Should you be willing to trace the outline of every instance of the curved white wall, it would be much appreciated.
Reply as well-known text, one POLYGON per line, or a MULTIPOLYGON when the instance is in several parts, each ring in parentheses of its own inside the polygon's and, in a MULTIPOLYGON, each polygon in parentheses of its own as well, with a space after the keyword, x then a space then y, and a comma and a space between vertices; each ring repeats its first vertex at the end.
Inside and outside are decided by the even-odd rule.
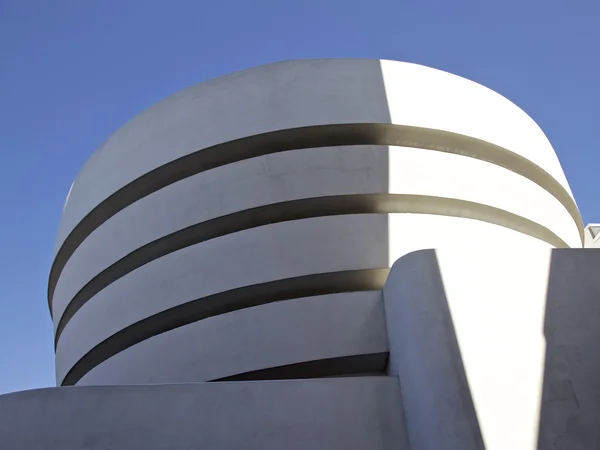
POLYGON ((378 305, 377 294, 392 263, 406 253, 423 248, 485 246, 525 248, 581 246, 581 220, 556 155, 539 127, 519 108, 493 91, 460 77, 413 64, 367 60, 308 60, 280 63, 236 73, 189 88, 153 106, 120 129, 90 159, 76 179, 65 207, 49 289, 57 342, 57 383, 84 384, 154 383, 207 380, 304 362, 386 353, 385 342, 361 328, 361 317, 378 305), (315 323, 316 331, 287 322, 286 311, 315 323), (250 322, 258 327, 255 341, 242 337, 250 322), (279 339, 278 346, 265 348, 264 342, 279 339), (289 338, 296 333, 306 339, 302 344, 289 338), (238 324, 241 335, 228 335, 238 324))
POLYGON ((151 384, 169 380, 173 382, 189 382, 214 380, 242 373, 303 362, 356 355, 384 353, 388 351, 385 321, 380 290, 345 294, 336 294, 295 299, 242 310, 202 320, 153 337, 133 346, 102 363, 83 377, 80 383, 89 385, 100 384, 151 384))

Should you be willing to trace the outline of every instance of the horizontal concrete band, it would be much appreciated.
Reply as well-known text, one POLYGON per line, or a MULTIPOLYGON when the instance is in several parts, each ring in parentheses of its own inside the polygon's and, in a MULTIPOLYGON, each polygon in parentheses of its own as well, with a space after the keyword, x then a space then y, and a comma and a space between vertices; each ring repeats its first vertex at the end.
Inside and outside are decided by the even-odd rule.
POLYGON ((182 304, 146 318, 129 326, 96 345, 74 364, 62 381, 63 386, 75 385, 85 374, 104 361, 122 351, 138 343, 157 335, 200 320, 242 309, 290 299, 337 293, 378 290, 382 289, 390 269, 369 269, 316 274, 285 279, 243 287, 223 292, 182 304))
POLYGON ((238 212, 200 223, 170 234, 138 248, 104 270, 86 284, 71 300, 60 318, 55 334, 55 348, 66 325, 83 305, 104 288, 138 268, 168 254, 199 243, 229 234, 274 223, 328 216, 356 214, 402 213, 443 215, 478 220, 509 228, 544 241, 555 247, 569 247, 562 239, 544 226, 512 213, 493 207, 465 200, 419 195, 397 194, 357 194, 353 195, 318 197, 277 203, 238 212))
POLYGON ((213 380, 211 381, 248 381, 271 380, 300 379, 321 378, 345 376, 355 376, 380 374, 384 375, 387 367, 389 352, 355 355, 310 361, 258 370, 213 380))
POLYGON ((48 298, 51 315, 53 294, 62 270, 71 256, 79 246, 92 232, 117 213, 142 198, 180 180, 211 169, 258 156, 298 149, 337 146, 368 145, 389 145, 422 149, 457 154, 485 161, 503 167, 529 179, 553 195, 565 208, 573 218, 583 240, 583 224, 575 202, 563 186, 544 170, 524 157, 497 145, 475 138, 450 132, 425 128, 401 125, 364 123, 311 126, 265 133, 228 142, 203 149, 175 160, 149 172, 131 182, 111 195, 91 210, 74 228, 62 244, 54 260, 49 277, 48 298))
POLYGON ((91 279, 133 251, 164 236, 196 224, 240 211, 276 203, 307 198, 359 194, 411 194, 437 196, 467 200, 503 209, 546 226, 572 247, 580 247, 578 232, 572 218, 557 199, 529 179, 496 165, 460 155, 411 148, 387 146, 346 146, 295 150, 257 157, 213 169, 182 180, 141 199, 118 213, 93 232, 77 249, 64 267, 53 294, 54 331, 69 302, 91 279))
POLYGON ((374 376, 263 382, 201 383, 130 386, 96 386, 61 389, 52 388, 24 391, 0 396, 0 433, 3 450, 70 450, 95 449, 134 450, 196 449, 229 450, 236 448, 271 450, 364 450, 407 450, 400 387, 396 377, 374 376))
MULTIPOLYGON (((96 385, 118 385, 205 382, 242 374, 253 373, 264 369, 290 366, 311 361, 329 360, 348 356, 381 353, 388 353, 387 337, 381 290, 311 296, 273 302, 203 319, 147 339, 111 357, 94 368, 77 382, 77 386, 96 385)), ((59 345, 57 380, 61 381, 71 367, 91 348, 114 332, 68 358, 59 345)))

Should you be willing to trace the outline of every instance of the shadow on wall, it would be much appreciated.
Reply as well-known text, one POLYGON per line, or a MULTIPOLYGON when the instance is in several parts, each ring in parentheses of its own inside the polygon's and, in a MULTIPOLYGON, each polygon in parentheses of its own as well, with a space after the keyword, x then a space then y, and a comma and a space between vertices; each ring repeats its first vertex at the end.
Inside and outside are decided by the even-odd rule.
POLYGON ((578 249, 528 252, 488 249, 442 251, 426 250, 410 254, 396 261, 384 290, 384 295, 390 352, 389 373, 400 377, 410 448, 416 450, 436 448, 452 450, 501 449, 579 450, 600 448, 600 280, 596 273, 600 264, 600 251, 578 249))
POLYGON ((552 252, 544 325, 546 348, 538 443, 538 449, 600 449, 600 250, 556 250, 552 252))
POLYGON ((399 377, 403 399, 410 449, 485 449, 472 398, 450 309, 435 250, 423 250, 406 255, 395 263, 384 289, 384 299, 390 351, 388 373, 399 377))

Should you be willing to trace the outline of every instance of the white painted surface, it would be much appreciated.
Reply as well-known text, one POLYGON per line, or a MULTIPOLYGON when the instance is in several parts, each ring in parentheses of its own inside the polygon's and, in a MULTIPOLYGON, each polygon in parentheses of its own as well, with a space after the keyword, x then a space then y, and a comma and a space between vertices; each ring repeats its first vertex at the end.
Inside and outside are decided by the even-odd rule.
MULTIPOLYGON (((370 428, 365 435, 359 433, 339 448, 388 448, 377 429, 383 404, 405 411, 412 449, 526 449, 560 447, 572 450, 600 448, 598 344, 598 251, 550 251, 550 244, 504 226, 449 215, 442 209, 438 214, 370 214, 315 218, 264 226, 223 236, 170 254, 141 267, 104 288, 75 314, 59 340, 56 357, 57 383, 93 347, 132 324, 173 307, 234 288, 310 274, 394 266, 384 290, 385 326, 377 293, 349 293, 289 300, 228 313, 183 326, 140 342, 96 367, 81 380, 82 384, 158 383, 205 380, 315 359, 390 351, 390 373, 399 377, 404 396, 402 408, 398 394, 379 386, 367 414, 356 417, 370 428)), ((233 74, 187 89, 155 105, 125 125, 92 156, 71 187, 56 248, 83 217, 110 194, 149 171, 192 152, 254 134, 304 126, 351 123, 400 124, 454 132, 499 145, 541 167, 572 195, 555 153, 540 128, 520 108, 485 87, 453 75, 408 63, 360 60, 311 60, 274 64, 233 74)), ((124 209, 93 232, 67 263, 56 290, 54 313, 57 322, 71 298, 96 274, 140 246, 185 227, 226 214, 276 202, 302 198, 363 193, 413 194, 467 200, 506 211, 550 230, 573 247, 581 246, 576 224, 563 206, 543 188, 505 168, 464 156, 411 148, 361 146, 298 150, 239 162, 191 177, 160 190, 124 209)), ((279 435, 306 448, 331 447, 331 435, 316 433, 322 441, 293 440, 295 429, 308 436, 322 425, 354 430, 354 421, 331 421, 365 396, 351 388, 338 398, 328 397, 330 404, 310 404, 325 415, 304 429, 295 418, 279 435)), ((252 432, 260 426, 254 413, 267 411, 267 422, 293 409, 296 402, 281 392, 267 395, 267 408, 243 401, 252 432)), ((229 405, 227 393, 219 392, 214 405, 229 405)), ((274 383, 231 384, 241 386, 281 386, 274 383)), ((141 400, 133 405, 145 413, 149 411, 141 400)), ((391 442, 404 444, 403 437, 396 434, 391 442)), ((241 393, 255 400, 257 391, 241 393)), ((120 430, 118 420, 106 429, 120 430)), ((172 391, 165 399, 178 399, 172 391)))
POLYGON ((109 220, 88 237, 69 260, 58 282, 54 298, 54 323, 56 327, 64 309, 73 296, 89 281, 103 270, 137 248, 171 233, 201 222, 251 208, 290 200, 331 195, 344 195, 387 192, 387 147, 371 146, 357 146, 299 150, 255 158, 217 168, 183 180, 158 191, 136 202, 109 220))
POLYGON ((256 158, 221 167, 178 182, 142 199, 114 216, 89 236, 67 262, 53 295, 55 329, 65 307, 80 289, 96 275, 134 250, 168 234, 198 223, 238 211, 279 202, 319 196, 382 193, 426 195, 466 200, 499 208, 535 222, 548 228, 573 247, 580 245, 580 238, 573 219, 556 198, 532 181, 501 167, 468 157, 412 148, 367 146, 298 150, 256 158))
POLYGON ((541 400, 545 353, 545 342, 543 331, 551 252, 526 253, 517 251, 499 252, 480 259, 466 252, 460 254, 437 251, 438 261, 463 362, 484 441, 488 449, 525 448, 536 448, 538 417, 541 400))
POLYGON ((153 169, 184 155, 217 144, 265 132, 311 125, 349 123, 390 123, 411 125, 451 131, 483 139, 506 148, 531 160, 547 171, 570 192, 568 185, 554 151, 537 125, 516 106, 501 96, 474 82, 430 68, 402 62, 353 59, 321 59, 283 62, 254 68, 208 81, 182 91, 158 103, 130 121, 112 136, 88 161, 77 177, 65 208, 57 242, 57 249, 76 224, 97 204, 126 184, 153 169))
POLYGON ((600 224, 593 223, 589 224, 585 227, 584 236, 584 248, 600 248, 600 224))
POLYGON ((390 351, 390 374, 399 376, 411 448, 415 450, 434 448, 465 450, 485 448, 490 450, 567 448, 581 450, 598 447, 600 443, 598 412, 600 404, 596 393, 600 391, 600 367, 597 356, 600 339, 597 323, 600 319, 597 303, 600 287, 599 278, 594 276, 600 261, 600 251, 583 250, 463 249, 424 250, 407 255, 395 263, 384 289, 384 302, 390 351))
POLYGON ((399 375, 404 395, 411 441, 416 448, 480 449, 476 436, 481 433, 486 449, 535 449, 537 443, 538 419, 544 371, 545 344, 543 329, 551 251, 538 251, 461 249, 456 251, 428 250, 413 253, 402 258, 394 265, 384 291, 385 306, 391 354, 390 371, 399 375))
MULTIPOLYGON (((470 157, 424 149, 367 145, 296 150, 245 160, 195 175, 148 195, 116 214, 88 236, 67 262, 57 284, 53 302, 55 328, 71 299, 97 274, 141 246, 186 227, 227 214, 284 201, 313 197, 370 193, 419 195, 464 200, 496 208, 516 216, 503 226, 449 215, 454 213, 441 207, 437 214, 382 214, 323 217, 269 225, 227 235, 174 252, 134 270, 97 293, 71 318, 58 342, 56 361, 58 382, 81 357, 103 340, 138 321, 181 304, 241 286, 318 273, 362 269, 387 268, 406 253, 425 248, 498 247, 528 251, 549 248, 550 244, 513 229, 526 220, 549 230, 572 247, 581 246, 578 227, 563 205, 543 188, 508 169, 470 157)), ((189 88, 151 107, 120 129, 90 159, 72 185, 59 232, 58 247, 81 218, 112 193, 147 172, 187 154, 218 144, 260 133, 312 125, 355 123, 398 124, 455 132, 496 144, 520 155, 547 171, 570 192, 554 151, 535 122, 507 99, 469 80, 417 65, 390 61, 338 59, 283 62, 236 73, 189 88)), ((185 330, 204 329, 194 325, 185 330)), ((113 361, 125 361, 123 354, 113 361)))
POLYGON ((82 378, 77 385, 109 385, 171 383, 207 381, 262 369, 322 359, 387 352, 387 336, 380 290, 363 292, 327 295, 289 300, 246 309, 210 318, 161 334, 135 345, 102 363, 82 378))
POLYGON ((261 227, 225 236, 175 252, 141 267, 102 290, 82 307, 66 326, 59 340, 56 352, 57 383, 61 381, 72 365, 97 344, 122 329, 140 320, 186 302, 234 288, 292 277, 328 272, 350 270, 384 268, 403 255, 430 245, 438 247, 485 246, 501 248, 510 245, 526 248, 549 248, 546 243, 506 228, 474 220, 422 214, 376 214, 327 217, 293 221, 261 227), (453 232, 453 240, 448 240, 447 231, 453 232))
POLYGON ((98 343, 124 328, 144 318, 181 304, 231 289, 282 279, 319 273, 387 267, 387 217, 383 215, 357 215, 350 219, 338 216, 288 222, 261 227, 225 236, 172 253, 148 264, 113 283, 84 305, 63 330, 56 352, 57 383, 61 381, 73 364, 98 343), (347 245, 355 239, 355 245, 347 245))
POLYGON ((418 126, 448 131, 474 137, 501 146, 530 160, 548 172, 570 193, 570 189, 557 157, 551 145, 541 129, 524 111, 504 97, 488 88, 469 80, 446 72, 415 64, 384 60, 381 63, 385 87, 392 123, 418 126))
POLYGON ((186 154, 217 144, 260 133, 304 126, 343 123, 390 123, 379 60, 341 59, 322 59, 283 62, 250 69, 217 78, 188 88, 152 106, 131 120, 115 133, 90 158, 77 177, 62 219, 57 242, 57 249, 76 224, 94 207, 108 196, 129 182, 151 170, 186 154))

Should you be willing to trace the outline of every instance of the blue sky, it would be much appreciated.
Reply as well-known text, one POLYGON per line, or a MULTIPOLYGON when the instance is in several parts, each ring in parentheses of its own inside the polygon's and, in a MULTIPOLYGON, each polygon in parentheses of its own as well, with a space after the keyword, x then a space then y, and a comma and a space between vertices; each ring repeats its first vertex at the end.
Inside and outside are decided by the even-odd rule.
POLYGON ((54 384, 51 323, 47 308, 46 285, 61 211, 69 186, 82 164, 105 139, 127 120, 155 102, 187 86, 229 72, 278 60, 311 57, 370 57, 411 61, 452 72, 486 85, 517 103, 541 125, 556 149, 586 223, 600 220, 600 189, 597 180, 600 163, 598 132, 600 121, 600 1, 508 0, 498 1, 358 0, 248 0, 192 1, 112 0, 94 1, 0 0, 0 237, 0 393, 54 384))

